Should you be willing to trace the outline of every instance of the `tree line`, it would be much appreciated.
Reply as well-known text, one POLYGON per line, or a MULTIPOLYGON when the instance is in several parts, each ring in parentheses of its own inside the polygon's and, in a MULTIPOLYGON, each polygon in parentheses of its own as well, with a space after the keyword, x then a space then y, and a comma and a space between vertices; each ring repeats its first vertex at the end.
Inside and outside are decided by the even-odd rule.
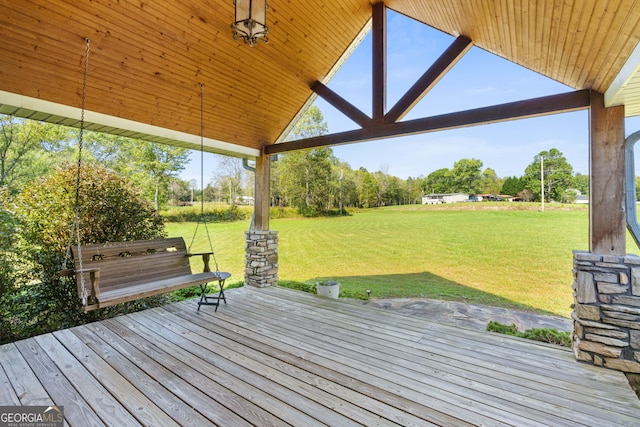
MULTIPOLYGON (((419 204, 424 195, 454 193, 509 195, 527 201, 540 201, 543 193, 546 201, 572 202, 578 193, 588 194, 588 176, 576 173, 561 152, 555 148, 538 153, 521 176, 500 178, 492 168, 483 168, 482 161, 472 158, 463 158, 454 163, 452 168, 442 168, 423 176, 402 179, 389 174, 385 166, 375 172, 362 168, 355 169, 335 156, 331 147, 297 151, 272 157, 271 205, 279 207, 293 207, 305 215, 312 216, 354 207, 367 208, 394 205, 419 204)), ((218 156, 218 166, 202 190, 195 180, 185 181, 178 176, 189 164, 189 150, 185 149, 95 132, 84 132, 83 161, 99 163, 132 181, 156 207, 194 203, 200 201, 225 201, 232 205, 253 195, 253 175, 240 159, 218 156)), ((18 192, 36 178, 47 174, 60 165, 74 162, 78 153, 78 130, 51 124, 2 116, 0 120, 0 186, 13 193, 18 192)), ((286 138, 292 140, 325 134, 329 129, 319 109, 312 105, 286 138)))
MULTIPOLYGON (((541 201, 544 194, 545 201, 573 202, 579 194, 588 194, 588 175, 574 174, 573 168, 561 152, 554 148, 539 153, 527 167, 522 176, 500 178, 492 168, 483 168, 482 160, 474 159, 459 159, 452 167, 439 169, 426 176, 410 177, 405 180, 388 174, 386 170, 371 172, 363 168, 353 170, 350 165, 335 157, 331 148, 319 148, 310 150, 289 153, 281 156, 272 164, 272 206, 293 206, 304 214, 312 215, 346 207, 375 207, 421 203, 422 197, 429 194, 468 193, 474 194, 509 195, 524 201, 541 201)), ((328 130, 319 109, 311 107, 290 133, 288 139, 300 139, 324 134, 328 130)))

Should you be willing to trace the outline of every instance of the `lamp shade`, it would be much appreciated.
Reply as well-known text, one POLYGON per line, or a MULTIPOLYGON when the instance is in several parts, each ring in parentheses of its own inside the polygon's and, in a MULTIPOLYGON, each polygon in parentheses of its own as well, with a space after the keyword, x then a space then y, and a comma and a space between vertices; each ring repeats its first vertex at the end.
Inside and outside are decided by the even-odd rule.
POLYGON ((234 0, 235 10, 235 18, 234 22, 231 26, 233 33, 234 39, 238 40, 242 39, 246 43, 252 46, 256 44, 259 39, 266 43, 268 39, 267 35, 269 30, 266 25, 266 11, 267 7, 266 0, 234 0))

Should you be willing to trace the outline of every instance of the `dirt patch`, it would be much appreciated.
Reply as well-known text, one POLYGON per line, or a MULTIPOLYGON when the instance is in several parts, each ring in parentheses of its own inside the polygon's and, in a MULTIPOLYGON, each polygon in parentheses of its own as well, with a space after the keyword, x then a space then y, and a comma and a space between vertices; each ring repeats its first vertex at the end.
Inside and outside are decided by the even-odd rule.
POLYGON ((640 374, 628 373, 625 374, 632 388, 640 400, 640 374))

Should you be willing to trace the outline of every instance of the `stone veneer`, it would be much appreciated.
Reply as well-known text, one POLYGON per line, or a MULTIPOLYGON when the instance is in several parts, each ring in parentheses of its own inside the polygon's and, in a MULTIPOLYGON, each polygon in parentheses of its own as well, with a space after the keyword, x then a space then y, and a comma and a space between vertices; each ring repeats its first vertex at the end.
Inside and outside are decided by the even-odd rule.
POLYGON ((620 256, 600 255, 582 251, 574 251, 574 307, 572 315, 574 320, 573 341, 573 350, 576 358, 580 361, 629 373, 640 373, 640 257, 633 255, 620 256))
POLYGON ((246 242, 245 269, 245 285, 248 285, 261 288, 278 284, 278 238, 277 231, 268 230, 270 231, 249 231, 245 232, 246 242))

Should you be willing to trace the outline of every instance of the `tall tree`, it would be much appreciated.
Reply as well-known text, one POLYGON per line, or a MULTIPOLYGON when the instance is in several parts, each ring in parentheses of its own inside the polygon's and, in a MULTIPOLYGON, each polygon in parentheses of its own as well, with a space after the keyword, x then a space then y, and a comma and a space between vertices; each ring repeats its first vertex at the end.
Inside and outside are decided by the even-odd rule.
POLYGON ((335 185, 333 207, 340 207, 340 201, 342 201, 343 208, 350 207, 354 207, 358 205, 358 189, 356 183, 356 173, 353 171, 348 163, 338 161, 332 168, 332 177, 337 177, 338 181, 335 185))
POLYGON ((234 206, 238 197, 241 195, 244 171, 241 159, 227 156, 219 156, 218 163, 219 167, 214 174, 214 181, 220 192, 227 200, 230 206, 234 206))
POLYGON ((328 132, 328 125, 325 121, 321 111, 317 106, 313 105, 306 110, 296 124, 295 124, 286 138, 286 140, 297 140, 325 134, 328 132))
MULTIPOLYGON (((294 206, 304 213, 312 215, 325 211, 332 194, 332 165, 338 164, 332 149, 327 147, 308 150, 303 150, 285 154, 274 165, 273 183, 276 188, 274 192, 280 199, 280 203, 294 206)), ((315 106, 311 106, 303 115, 293 128, 286 139, 292 140, 321 135, 328 131, 328 126, 324 120, 321 111, 315 106)))
POLYGON ((525 175, 527 183, 527 188, 533 193, 536 200, 541 200, 541 183, 542 175, 544 175, 545 200, 548 201, 554 200, 559 201, 564 201, 565 195, 565 191, 573 186, 573 168, 568 162, 560 150, 553 148, 547 151, 543 151, 534 157, 534 161, 525 169, 525 175))
POLYGON ((297 208, 302 212, 308 211, 309 214, 316 214, 326 210, 327 201, 331 194, 331 172, 334 161, 333 151, 329 148, 320 148, 311 150, 304 150, 288 154, 280 159, 278 167, 280 192, 284 200, 289 204, 297 208))
POLYGON ((420 203, 420 199, 423 193, 422 189, 425 178, 423 177, 416 178, 408 177, 406 181, 405 180, 406 196, 407 198, 401 204, 411 204, 420 203))
POLYGON ((46 174, 56 163, 60 163, 65 157, 69 157, 71 153, 67 143, 75 137, 74 132, 69 128, 31 120, 19 119, 12 116, 0 116, 0 186, 6 186, 12 191, 16 191, 28 182, 35 178, 46 174), (66 150, 66 155, 57 156, 58 152, 66 150))
POLYGON ((367 171, 365 171, 363 175, 359 198, 360 205, 365 208, 376 207, 378 206, 378 183, 374 175, 367 171))
POLYGON ((452 192, 471 193, 480 193, 482 186, 482 177, 481 173, 482 163, 479 159, 462 159, 454 163, 455 164, 452 171, 454 187, 452 192))
POLYGON ((574 186, 582 195, 586 195, 589 194, 589 175, 584 174, 580 174, 579 172, 575 174, 574 179, 574 186))
POLYGON ((502 185, 503 181, 499 178, 494 170, 490 168, 486 168, 482 173, 481 184, 480 192, 484 194, 492 194, 496 195, 501 194, 502 185))
POLYGON ((519 193, 526 188, 526 183, 521 177, 517 177, 513 176, 514 177, 509 177, 504 180, 500 193, 501 194, 515 196, 519 193))
POLYGON ((453 192, 453 184, 454 186, 452 172, 449 168, 441 168, 429 174, 424 181, 424 194, 438 194, 449 193, 453 192))
POLYGON ((161 193, 167 194, 169 184, 175 179, 180 171, 184 169, 185 165, 189 162, 189 153, 187 149, 180 147, 176 147, 139 140, 131 140, 131 145, 121 153, 135 160, 122 164, 122 169, 136 184, 145 189, 147 194, 151 193, 156 209, 158 209, 161 201, 161 193))

